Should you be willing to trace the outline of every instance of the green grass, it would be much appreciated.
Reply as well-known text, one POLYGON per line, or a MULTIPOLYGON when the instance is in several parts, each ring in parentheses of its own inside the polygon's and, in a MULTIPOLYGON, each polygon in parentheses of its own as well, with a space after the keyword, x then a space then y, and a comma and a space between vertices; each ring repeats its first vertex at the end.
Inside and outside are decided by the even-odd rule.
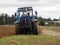
POLYGON ((0 45, 60 45, 60 37, 56 37, 45 35, 18 35, 16 36, 17 35, 14 36, 4 37, 0 39, 0 45))
POLYGON ((58 32, 60 32, 60 26, 40 26, 40 28, 45 29, 52 30, 58 32))

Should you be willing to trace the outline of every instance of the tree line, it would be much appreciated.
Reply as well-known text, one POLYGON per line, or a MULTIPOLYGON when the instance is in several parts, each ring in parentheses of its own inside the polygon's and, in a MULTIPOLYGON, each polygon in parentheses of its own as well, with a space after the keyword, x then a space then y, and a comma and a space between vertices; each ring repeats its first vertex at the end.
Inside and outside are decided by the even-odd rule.
POLYGON ((0 13, 0 25, 12 24, 14 24, 14 23, 16 19, 14 15, 10 16, 7 14, 2 13, 1 15, 0 13))
MULTIPOLYGON (((7 14, 2 13, 1 15, 0 13, 0 25, 9 25, 14 24, 14 23, 16 20, 15 15, 10 16, 7 14)), ((39 15, 38 20, 42 26, 43 24, 44 26, 45 21, 60 21, 60 19, 53 18, 55 19, 52 20, 51 18, 47 18, 47 19, 40 16, 39 15)))
POLYGON ((45 20, 46 22, 51 21, 60 21, 60 17, 59 19, 53 18, 55 19, 48 18, 44 18, 40 16, 39 18, 38 16, 39 25, 45 25, 45 20))

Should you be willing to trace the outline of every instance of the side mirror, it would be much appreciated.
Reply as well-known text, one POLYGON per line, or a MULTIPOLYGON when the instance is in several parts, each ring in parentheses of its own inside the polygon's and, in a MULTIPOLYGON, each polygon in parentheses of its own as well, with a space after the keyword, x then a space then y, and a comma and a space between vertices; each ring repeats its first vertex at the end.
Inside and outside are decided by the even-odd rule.
POLYGON ((37 11, 35 11, 36 16, 37 15, 37 11))
POLYGON ((37 19, 37 11, 35 11, 36 17, 37 19))
POLYGON ((16 12, 15 15, 16 17, 16 12))

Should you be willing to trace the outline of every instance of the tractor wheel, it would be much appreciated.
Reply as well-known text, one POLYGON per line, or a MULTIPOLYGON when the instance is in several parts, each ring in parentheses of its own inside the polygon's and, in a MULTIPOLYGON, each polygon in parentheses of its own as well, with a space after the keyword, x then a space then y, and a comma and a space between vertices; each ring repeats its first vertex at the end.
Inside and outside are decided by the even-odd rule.
POLYGON ((32 31, 34 35, 38 35, 37 23, 38 22, 33 22, 32 25, 32 31))

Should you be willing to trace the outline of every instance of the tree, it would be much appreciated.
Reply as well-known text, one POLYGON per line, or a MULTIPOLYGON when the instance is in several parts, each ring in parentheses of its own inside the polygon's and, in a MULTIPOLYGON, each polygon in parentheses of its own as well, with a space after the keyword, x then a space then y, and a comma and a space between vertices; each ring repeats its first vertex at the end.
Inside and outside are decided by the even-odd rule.
POLYGON ((14 24, 15 20, 15 16, 13 14, 11 17, 11 24, 14 24))
POLYGON ((3 25, 5 23, 4 14, 3 12, 0 17, 0 24, 3 25))
POLYGON ((5 14, 5 24, 8 24, 8 14, 5 14))
POLYGON ((40 25, 45 25, 45 21, 44 20, 40 20, 40 25))
POLYGON ((54 18, 53 21, 58 21, 58 19, 54 18))
POLYGON ((42 20, 44 19, 40 16, 39 18, 38 16, 38 20, 42 20))
POLYGON ((47 18, 47 21, 52 21, 52 19, 51 18, 47 18))
POLYGON ((44 21, 47 21, 46 17, 45 19, 44 17, 44 21))
POLYGON ((45 23, 44 19, 40 16, 38 19, 39 21, 39 25, 45 25, 45 23))

